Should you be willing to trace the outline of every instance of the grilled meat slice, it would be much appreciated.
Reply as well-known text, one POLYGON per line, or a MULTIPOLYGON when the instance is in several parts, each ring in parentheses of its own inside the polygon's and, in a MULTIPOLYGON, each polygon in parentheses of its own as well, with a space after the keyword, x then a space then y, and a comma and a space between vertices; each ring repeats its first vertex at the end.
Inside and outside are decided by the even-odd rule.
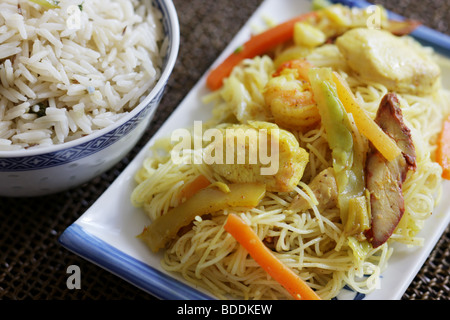
POLYGON ((405 210, 402 188, 403 183, 409 170, 416 170, 416 158, 415 149, 409 128, 404 123, 399 101, 397 97, 394 93, 388 93, 383 98, 380 104, 375 120, 380 127, 393 139, 395 140, 402 152, 395 160, 387 161, 371 144, 368 154, 366 164, 366 186, 370 193, 371 211, 371 227, 366 234, 367 238, 371 241, 373 247, 377 247, 386 242, 397 226, 405 210))

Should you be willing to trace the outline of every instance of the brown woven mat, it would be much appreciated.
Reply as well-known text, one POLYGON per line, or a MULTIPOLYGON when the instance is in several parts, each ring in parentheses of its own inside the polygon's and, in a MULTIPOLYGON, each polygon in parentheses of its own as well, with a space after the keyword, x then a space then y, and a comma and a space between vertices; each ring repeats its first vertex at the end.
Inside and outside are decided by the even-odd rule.
MULTIPOLYGON (((112 169, 84 185, 69 191, 49 196, 27 199, 0 198, 0 299, 11 300, 34 299, 64 299, 69 300, 92 299, 154 299, 153 297, 105 270, 68 251, 56 241, 62 232, 88 209, 121 172, 180 102, 258 6, 262 0, 227 0, 215 1, 193 0, 173 0, 179 15, 181 31, 181 46, 177 64, 158 112, 145 135, 131 153, 112 169), (78 290, 69 290, 66 285, 67 275, 66 271, 69 265, 78 265, 81 270, 82 287, 78 290)), ((448 228, 403 296, 404 300, 425 299, 450 299, 449 268, 450 257, 449 248, 450 230, 448 228)), ((379 0, 376 3, 384 3, 387 8, 409 17, 421 20, 424 24, 449 34, 450 8, 447 0, 438 1, 402 0, 391 3, 379 0)))

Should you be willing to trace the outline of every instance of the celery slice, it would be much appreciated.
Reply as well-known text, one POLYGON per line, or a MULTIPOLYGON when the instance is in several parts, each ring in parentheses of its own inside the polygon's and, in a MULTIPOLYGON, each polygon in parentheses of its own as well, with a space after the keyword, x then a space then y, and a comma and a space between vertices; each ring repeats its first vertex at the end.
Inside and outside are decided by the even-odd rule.
POLYGON ((59 6, 59 1, 55 0, 28 0, 34 3, 38 4, 43 7, 49 9, 58 8, 59 6))
POLYGON ((354 142, 354 132, 348 115, 343 105, 338 96, 337 90, 332 77, 332 70, 329 68, 312 68, 309 72, 309 77, 314 95, 332 154, 333 160, 333 168, 335 172, 336 181, 339 193, 338 200, 341 220, 344 226, 344 231, 348 234, 357 234, 363 232, 368 226, 366 222, 368 219, 367 202, 364 206, 366 199, 364 196, 365 186, 364 163, 364 151, 361 146, 354 142))
POLYGON ((243 183, 239 184, 232 184, 228 185, 230 192, 226 192, 214 187, 208 187, 199 191, 190 198, 178 206, 172 209, 154 221, 138 236, 155 252, 164 247, 168 241, 174 237, 180 229, 193 221, 195 217, 232 207, 256 207, 265 194, 266 190, 265 184, 257 183, 243 183))

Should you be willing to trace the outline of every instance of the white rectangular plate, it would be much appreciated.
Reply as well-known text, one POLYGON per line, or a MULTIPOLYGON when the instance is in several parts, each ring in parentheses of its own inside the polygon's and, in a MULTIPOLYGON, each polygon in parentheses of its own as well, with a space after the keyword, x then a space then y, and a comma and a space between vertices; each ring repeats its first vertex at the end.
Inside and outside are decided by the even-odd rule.
MULTIPOLYGON (((169 136, 173 130, 192 126, 195 121, 210 119, 210 110, 201 104, 201 99, 207 92, 204 75, 170 117, 121 174, 103 194, 83 215, 64 231, 59 240, 62 245, 73 252, 113 273, 140 288, 161 299, 215 299, 210 293, 193 287, 177 274, 167 272, 160 266, 161 254, 154 254, 136 237, 150 221, 141 210, 131 206, 130 195, 135 186, 134 175, 148 155, 148 149, 156 139, 169 136)), ((425 239, 423 246, 411 248, 404 246, 397 246, 389 262, 389 267, 382 275, 380 288, 367 295, 360 295, 345 289, 338 299, 366 299, 375 300, 382 299, 393 300, 400 299, 448 225, 450 218, 450 197, 443 197, 442 201, 428 220, 419 236, 425 239)), ((265 0, 218 59, 215 64, 222 60, 249 38, 254 26, 264 26, 263 17, 268 16, 276 21, 281 22, 302 13, 309 12, 311 7, 310 0, 265 0)), ((417 38, 428 42, 450 57, 449 37, 421 26, 417 32, 417 38)), ((445 181, 444 194, 450 194, 450 181, 445 181)), ((445 73, 450 76, 450 69, 446 69, 445 73)))

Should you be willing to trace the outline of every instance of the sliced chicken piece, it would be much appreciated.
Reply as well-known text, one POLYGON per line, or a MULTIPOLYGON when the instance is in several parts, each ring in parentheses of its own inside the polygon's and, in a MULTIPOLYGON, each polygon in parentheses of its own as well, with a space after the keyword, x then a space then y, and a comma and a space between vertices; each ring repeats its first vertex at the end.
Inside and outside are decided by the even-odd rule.
POLYGON ((394 231, 403 215, 405 209, 402 188, 403 183, 407 177, 408 170, 415 170, 416 166, 415 157, 415 149, 409 128, 404 124, 399 102, 395 94, 389 93, 382 98, 375 120, 380 127, 393 139, 395 140, 402 152, 395 160, 387 161, 371 144, 366 163, 366 186, 370 193, 371 215, 371 228, 366 232, 366 236, 374 247, 378 247, 387 241, 394 231))
MULTIPOLYGON (((322 171, 310 182, 308 186, 312 191, 318 203, 317 207, 319 211, 336 206, 338 201, 338 193, 336 181, 334 174, 334 170, 330 167, 322 171)), ((302 212, 306 210, 311 208, 310 202, 301 196, 297 195, 290 204, 289 209, 302 212)))
MULTIPOLYGON (((282 192, 291 192, 303 176, 304 170, 309 160, 309 155, 307 151, 299 146, 299 144, 294 135, 288 131, 279 128, 274 124, 261 121, 252 121, 247 124, 232 125, 224 130, 223 139, 223 153, 224 161, 211 163, 211 168, 218 174, 227 180, 234 183, 259 182, 266 184, 267 191, 282 192), (227 154, 226 145, 237 145, 232 154, 227 154), (267 138, 262 144, 260 140, 267 132, 267 138), (239 160, 239 154, 245 155, 245 159, 239 160), (261 148, 267 141, 267 148, 261 148), (253 162, 250 158, 255 155, 253 162), (268 158, 263 161, 262 156, 268 158), (236 140, 241 139, 242 144, 236 140), (234 161, 227 161, 230 159, 234 161)), ((212 144, 205 148, 207 153, 211 154, 210 147, 216 148, 216 145, 212 144)))
POLYGON ((396 36, 387 31, 364 28, 357 28, 346 32, 336 40, 336 44, 351 69, 364 80, 380 83, 387 87, 391 91, 423 95, 432 93, 438 87, 440 76, 440 68, 427 54, 409 39, 396 36))

